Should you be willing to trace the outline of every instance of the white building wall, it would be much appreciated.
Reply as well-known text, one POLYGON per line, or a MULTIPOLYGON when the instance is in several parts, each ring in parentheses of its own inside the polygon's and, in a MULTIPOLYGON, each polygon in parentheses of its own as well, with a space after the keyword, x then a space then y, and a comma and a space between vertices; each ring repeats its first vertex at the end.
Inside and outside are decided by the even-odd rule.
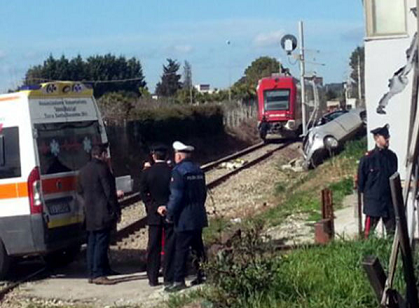
MULTIPOLYGON (((385 125, 387 122, 390 126, 390 148, 397 154, 399 162, 399 172, 403 180, 405 176, 405 166, 410 113, 410 109, 412 89, 413 69, 409 75, 409 83, 402 93, 400 93, 393 97, 386 108, 386 115, 381 115, 376 113, 376 109, 379 101, 384 94, 389 90, 388 86, 389 80, 398 69, 406 64, 406 51, 409 47, 413 35, 416 31, 416 19, 409 9, 416 6, 416 0, 407 0, 406 12, 408 29, 408 35, 394 37, 392 38, 381 38, 365 39, 365 94, 368 122, 368 132, 376 127, 385 125)), ((372 134, 368 134, 368 148, 372 149, 375 145, 372 134)))
MULTIPOLYGON (((393 97, 386 108, 386 115, 381 115, 376 113, 376 109, 381 98, 388 90, 388 81, 398 69, 406 64, 406 51, 409 47, 413 36, 417 28, 417 21, 410 9, 416 6, 416 0, 406 0, 406 9, 407 25, 408 35, 389 38, 381 38, 365 39, 365 94, 368 122, 368 131, 377 127, 385 125, 386 123, 390 124, 390 148, 397 154, 399 162, 399 172, 403 180, 405 178, 406 164, 407 142, 408 138, 412 89, 413 69, 408 76, 409 83, 402 93, 400 93, 393 97)), ((414 206, 410 200, 407 207, 407 214, 409 233, 416 225, 416 231, 414 237, 418 237, 418 228, 414 206)), ((372 134, 368 134, 368 146, 371 150, 375 145, 372 134)), ((393 0, 402 2, 403 0, 393 0)))

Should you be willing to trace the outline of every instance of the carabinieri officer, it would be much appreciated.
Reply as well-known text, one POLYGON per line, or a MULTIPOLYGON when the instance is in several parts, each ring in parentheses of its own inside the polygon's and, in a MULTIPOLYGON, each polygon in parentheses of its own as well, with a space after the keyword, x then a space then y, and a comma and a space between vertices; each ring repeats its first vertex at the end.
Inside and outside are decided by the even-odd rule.
POLYGON ((370 132, 374 135, 376 145, 374 149, 366 153, 360 160, 358 171, 358 191, 363 194, 364 208, 364 214, 366 215, 365 230, 365 237, 368 237, 370 233, 374 231, 380 219, 382 219, 388 234, 393 234, 395 230, 395 218, 390 187, 389 179, 398 169, 398 160, 396 154, 389 149, 389 126, 387 123, 385 126, 376 128, 370 132))

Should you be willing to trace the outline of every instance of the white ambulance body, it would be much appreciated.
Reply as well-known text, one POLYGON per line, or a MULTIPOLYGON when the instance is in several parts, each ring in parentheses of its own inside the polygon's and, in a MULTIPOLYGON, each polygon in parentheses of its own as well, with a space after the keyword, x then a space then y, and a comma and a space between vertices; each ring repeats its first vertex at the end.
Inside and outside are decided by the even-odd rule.
POLYGON ((83 228, 84 214, 76 195, 76 181, 78 170, 90 160, 90 151, 93 145, 108 142, 105 129, 91 89, 84 84, 73 82, 51 82, 10 94, 0 95, 0 277, 4 276, 11 256, 43 255, 53 252, 77 250, 86 237, 83 228))

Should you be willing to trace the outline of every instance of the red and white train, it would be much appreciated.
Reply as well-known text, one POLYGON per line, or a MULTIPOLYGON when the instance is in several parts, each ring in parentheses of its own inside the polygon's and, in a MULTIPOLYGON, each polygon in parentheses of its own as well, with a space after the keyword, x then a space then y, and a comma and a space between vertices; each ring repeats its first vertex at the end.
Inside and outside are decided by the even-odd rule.
MULTIPOLYGON (((265 141, 272 137, 289 139, 299 137, 302 132, 302 111, 300 81, 291 76, 279 75, 274 75, 271 77, 264 78, 259 81, 257 89, 258 103, 258 128, 261 139, 265 141)), ((317 96, 317 103, 315 103, 315 94, 314 87, 318 87, 313 81, 311 85, 307 84, 306 89, 307 112, 315 106, 320 104, 317 96)))

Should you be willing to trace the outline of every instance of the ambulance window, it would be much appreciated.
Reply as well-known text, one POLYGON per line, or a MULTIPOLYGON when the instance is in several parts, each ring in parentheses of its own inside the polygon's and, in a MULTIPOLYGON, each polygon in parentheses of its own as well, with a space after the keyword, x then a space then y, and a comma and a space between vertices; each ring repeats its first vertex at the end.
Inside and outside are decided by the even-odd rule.
POLYGON ((90 152, 92 145, 101 143, 101 138, 99 129, 99 125, 97 121, 88 121, 86 122, 67 122, 59 123, 39 124, 35 125, 38 135, 37 141, 40 164, 41 174, 50 174, 74 171, 78 170, 86 164, 90 158, 90 152))
POLYGON ((19 131, 18 127, 10 127, 6 128, 3 128, 0 133, 0 179, 19 177, 21 176, 20 154, 19 141, 19 131))

